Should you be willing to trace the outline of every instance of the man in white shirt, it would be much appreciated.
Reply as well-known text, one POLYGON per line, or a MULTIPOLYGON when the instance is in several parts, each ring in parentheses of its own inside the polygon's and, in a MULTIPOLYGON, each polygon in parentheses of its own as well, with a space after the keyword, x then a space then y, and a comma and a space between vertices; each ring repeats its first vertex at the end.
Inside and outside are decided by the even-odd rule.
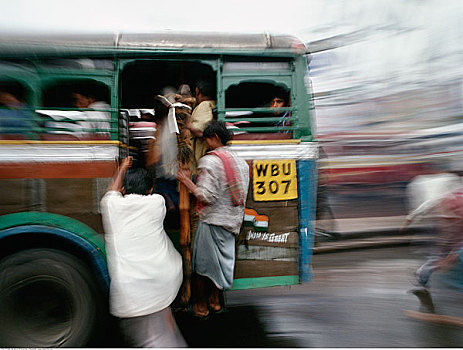
POLYGON ((170 307, 177 294, 183 279, 182 258, 163 229, 163 222, 166 212, 164 198, 157 194, 152 194, 152 180, 144 168, 129 169, 132 163, 131 157, 127 157, 122 162, 101 202, 108 264, 111 279, 110 290, 110 310, 113 315, 119 318, 122 332, 129 346, 134 347, 185 347, 186 344, 177 326, 170 307))
POLYGON ((108 110, 110 109, 110 105, 106 102, 97 100, 94 93, 90 89, 86 92, 78 90, 72 94, 75 107, 82 109, 93 109, 94 111, 84 111, 85 120, 78 123, 84 129, 84 135, 90 136, 95 135, 109 137, 110 133, 110 124, 111 116, 108 110))

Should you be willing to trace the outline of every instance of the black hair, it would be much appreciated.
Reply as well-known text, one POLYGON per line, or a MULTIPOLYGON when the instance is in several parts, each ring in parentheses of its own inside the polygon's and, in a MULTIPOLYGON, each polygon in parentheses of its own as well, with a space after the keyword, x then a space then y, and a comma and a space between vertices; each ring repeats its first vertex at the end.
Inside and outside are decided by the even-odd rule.
POLYGON ((8 93, 12 95, 18 99, 18 100, 23 101, 25 97, 26 91, 25 87, 21 84, 19 82, 13 81, 9 81, 11 82, 6 82, 0 83, 0 92, 4 93, 8 93))
POLYGON ((85 81, 73 84, 72 86, 73 92, 96 100, 103 100, 108 101, 108 88, 104 84, 95 81, 85 80, 85 81))
POLYGON ((289 92, 286 90, 280 87, 279 87, 274 90, 273 98, 274 97, 275 99, 275 97, 283 99, 285 102, 285 104, 288 104, 289 102, 289 92))
POLYGON ((198 88, 199 92, 203 95, 211 98, 215 98, 216 92, 215 86, 213 83, 206 81, 201 80, 196 82, 196 88, 198 88))
POLYGON ((207 126, 203 132, 203 137, 205 138, 209 138, 215 136, 213 135, 217 135, 223 145, 226 145, 231 138, 232 136, 231 132, 227 129, 225 123, 222 121, 218 121, 212 120, 207 126))
POLYGON ((147 195, 153 186, 153 181, 149 174, 147 170, 143 168, 138 167, 136 168, 132 168, 127 171, 124 180, 123 185, 125 189, 125 194, 132 194, 147 195))

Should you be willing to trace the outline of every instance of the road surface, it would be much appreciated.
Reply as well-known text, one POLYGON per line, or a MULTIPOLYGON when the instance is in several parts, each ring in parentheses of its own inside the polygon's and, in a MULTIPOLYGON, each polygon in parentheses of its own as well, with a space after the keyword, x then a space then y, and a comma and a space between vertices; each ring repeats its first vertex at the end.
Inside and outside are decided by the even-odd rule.
MULTIPOLYGON (((314 280, 304 285, 227 292, 227 311, 204 321, 185 313, 176 313, 177 321, 189 345, 193 347, 463 347, 463 327, 440 325, 416 320, 406 316, 404 310, 420 311, 420 306, 416 297, 406 292, 412 287, 412 274, 422 258, 422 250, 408 246, 366 249, 314 255, 314 280)), ((463 298, 451 292, 435 296, 436 310, 463 317, 463 298)))

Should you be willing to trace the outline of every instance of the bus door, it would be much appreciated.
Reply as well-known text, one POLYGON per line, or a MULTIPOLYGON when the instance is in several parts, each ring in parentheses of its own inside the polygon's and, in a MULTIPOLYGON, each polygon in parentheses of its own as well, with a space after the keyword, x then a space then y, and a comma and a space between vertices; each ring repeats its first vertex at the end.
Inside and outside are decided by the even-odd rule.
POLYGON ((156 137, 151 132, 168 111, 156 97, 158 95, 164 96, 179 92, 179 88, 186 86, 194 96, 195 83, 199 80, 216 82, 217 60, 211 59, 186 59, 157 57, 155 58, 129 58, 119 60, 119 93, 120 99, 119 104, 121 120, 127 120, 129 125, 127 143, 134 147, 132 154, 135 160, 139 157, 143 158, 148 148, 149 141, 156 137))

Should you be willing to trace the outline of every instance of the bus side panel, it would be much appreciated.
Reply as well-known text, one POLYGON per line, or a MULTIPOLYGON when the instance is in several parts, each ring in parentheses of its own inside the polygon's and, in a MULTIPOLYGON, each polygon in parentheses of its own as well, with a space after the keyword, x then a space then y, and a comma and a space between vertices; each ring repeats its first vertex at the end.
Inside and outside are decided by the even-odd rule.
POLYGON ((247 160, 250 167, 250 182, 243 227, 238 238, 234 282, 232 289, 244 289, 282 285, 296 284, 310 281, 313 276, 312 270, 313 236, 316 202, 317 180, 317 144, 312 142, 308 143, 280 142, 282 143, 256 142, 247 144, 238 142, 230 147, 239 156, 247 160))
POLYGON ((21 212, 35 211, 55 213, 76 219, 84 223, 92 228, 97 232, 103 232, 100 214, 99 213, 99 201, 103 195, 111 178, 77 178, 65 179, 3 179, 0 183, 0 191, 5 195, 0 197, 0 215, 21 212))
POLYGON ((298 172, 299 219, 299 270, 300 282, 308 282, 313 278, 312 265, 312 261, 314 238, 314 225, 316 206, 317 182, 317 165, 315 160, 298 160, 298 172))
POLYGON ((297 201, 269 202, 257 202, 252 199, 252 192, 250 189, 246 204, 246 208, 255 210, 259 215, 256 220, 264 220, 268 218, 268 228, 258 226, 245 222, 244 226, 240 234, 238 244, 238 251, 235 272, 235 279, 244 278, 269 277, 293 275, 298 275, 297 255, 298 243, 298 210, 297 201))
MULTIPOLYGON (((265 188, 258 188, 261 178, 253 171, 261 164, 269 170, 274 166, 277 173, 281 173, 281 168, 286 161, 276 160, 255 160, 249 161, 250 167, 250 182, 245 212, 245 220, 238 239, 233 290, 282 285, 290 285, 299 283, 298 251, 299 239, 298 234, 300 225, 298 216, 299 206, 297 195, 290 199, 286 200, 279 199, 277 193, 271 194, 270 182, 278 182, 281 189, 281 179, 278 175, 265 179, 265 188), (265 192, 263 196, 259 196, 258 192, 265 192)), ((296 179, 296 167, 292 167, 292 173, 296 179)), ((296 165, 295 160, 288 160, 291 164, 296 165)))
POLYGON ((86 224, 92 228, 97 232, 103 232, 102 221, 99 212, 99 203, 109 183, 110 178, 98 178, 94 179, 44 179, 46 199, 45 203, 47 211, 71 217, 80 221, 86 224))
POLYGON ((0 182, 0 193, 3 193, 0 197, 0 215, 31 210, 38 210, 34 203, 33 199, 30 198, 30 194, 32 190, 32 181, 29 179, 2 179, 0 182))

